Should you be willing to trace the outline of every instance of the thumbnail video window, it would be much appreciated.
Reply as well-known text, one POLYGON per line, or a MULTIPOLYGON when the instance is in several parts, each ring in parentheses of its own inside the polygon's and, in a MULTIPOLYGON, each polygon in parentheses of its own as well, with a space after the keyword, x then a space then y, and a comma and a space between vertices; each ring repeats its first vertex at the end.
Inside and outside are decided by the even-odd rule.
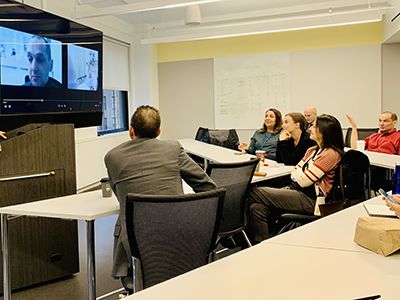
POLYGON ((98 57, 98 51, 71 44, 72 45, 68 45, 68 88, 71 89, 84 90, 88 90, 97 91, 98 87, 98 68, 99 64, 98 57))
POLYGON ((34 35, 0 26, 0 81, 2 85, 62 88, 62 42, 36 35, 34 35))
POLYGON ((103 108, 102 125, 97 128, 98 136, 117 132, 126 131, 128 130, 128 95, 127 91, 111 90, 103 89, 103 108))

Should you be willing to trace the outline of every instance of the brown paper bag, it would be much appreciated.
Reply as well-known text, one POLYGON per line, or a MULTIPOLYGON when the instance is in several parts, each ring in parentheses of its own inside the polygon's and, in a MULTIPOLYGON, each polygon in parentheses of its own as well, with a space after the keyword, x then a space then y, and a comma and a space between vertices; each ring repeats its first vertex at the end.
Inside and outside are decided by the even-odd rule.
POLYGON ((400 220, 398 219, 370 217, 360 217, 357 222, 354 240, 357 244, 374 252, 383 256, 387 256, 395 252, 400 249, 400 220))

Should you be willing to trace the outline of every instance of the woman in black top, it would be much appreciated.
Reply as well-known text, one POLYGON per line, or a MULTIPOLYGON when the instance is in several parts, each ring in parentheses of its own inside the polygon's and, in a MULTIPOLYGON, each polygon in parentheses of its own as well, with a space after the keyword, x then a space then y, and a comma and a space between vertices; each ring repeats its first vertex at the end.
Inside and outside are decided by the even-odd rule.
POLYGON ((285 115, 284 120, 282 127, 283 129, 279 137, 279 140, 277 145, 276 158, 277 162, 282 163, 286 165, 296 165, 303 157, 306 153, 307 149, 315 145, 314 141, 310 139, 310 134, 305 130, 307 122, 306 122, 305 118, 301 113, 293 112, 285 115))

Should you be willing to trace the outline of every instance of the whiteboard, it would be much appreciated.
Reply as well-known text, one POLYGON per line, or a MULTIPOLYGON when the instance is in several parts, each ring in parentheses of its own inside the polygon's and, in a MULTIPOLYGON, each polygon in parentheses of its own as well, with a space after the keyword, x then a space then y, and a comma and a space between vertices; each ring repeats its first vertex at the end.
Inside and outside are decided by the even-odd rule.
POLYGON ((291 93, 290 54, 288 51, 278 53, 262 54, 247 56, 230 57, 220 58, 215 58, 214 63, 214 82, 215 128, 234 128, 238 129, 259 128, 262 124, 265 111, 269 108, 276 108, 281 111, 290 111, 291 93))

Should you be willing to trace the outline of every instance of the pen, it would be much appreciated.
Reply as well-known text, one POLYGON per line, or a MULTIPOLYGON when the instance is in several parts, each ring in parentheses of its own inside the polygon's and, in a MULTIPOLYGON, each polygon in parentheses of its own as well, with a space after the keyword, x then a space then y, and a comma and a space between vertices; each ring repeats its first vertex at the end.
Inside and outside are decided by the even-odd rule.
POLYGON ((381 298, 381 295, 371 295, 373 296, 368 296, 360 298, 354 299, 355 300, 373 300, 381 298))

